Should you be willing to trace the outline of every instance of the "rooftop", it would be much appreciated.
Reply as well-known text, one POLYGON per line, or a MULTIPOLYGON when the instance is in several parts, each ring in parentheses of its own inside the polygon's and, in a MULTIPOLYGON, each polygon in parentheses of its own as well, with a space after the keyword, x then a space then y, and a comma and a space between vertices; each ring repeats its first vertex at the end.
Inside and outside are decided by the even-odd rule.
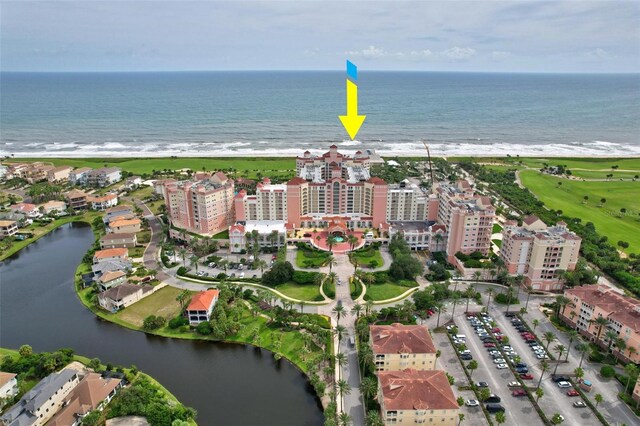
POLYGON ((108 241, 126 239, 132 239, 137 235, 134 233, 108 233, 110 234, 106 234, 99 239, 102 241, 108 241))
POLYGON ((98 259, 104 258, 115 257, 124 257, 128 256, 128 249, 126 248, 110 248, 112 249, 108 249, 100 250, 95 252, 94 257, 98 259))
POLYGON ((109 226, 112 227, 118 227, 127 226, 138 225, 141 223, 140 219, 136 218, 132 218, 134 219, 118 219, 111 222, 110 222, 109 226))
POLYGON ((574 296, 579 298, 585 303, 592 306, 596 306, 607 313, 607 318, 611 319, 629 328, 635 332, 640 334, 640 300, 622 295, 606 285, 596 284, 598 285, 586 285, 565 290, 565 295, 570 299, 574 296))
POLYGON ((377 372, 384 401, 384 410, 457 410, 459 406, 444 371, 436 370, 419 371, 408 369, 403 371, 389 372, 377 372))
POLYGON ((198 293, 192 297, 192 299, 188 307, 187 306, 187 311, 208 311, 212 304, 215 298, 219 295, 219 290, 211 289, 198 293))
POLYGON ((372 339, 373 352, 376 354, 421 353, 436 353, 436 349, 427 328, 419 325, 404 325, 397 323, 390 325, 376 325, 370 326, 370 331, 372 339))

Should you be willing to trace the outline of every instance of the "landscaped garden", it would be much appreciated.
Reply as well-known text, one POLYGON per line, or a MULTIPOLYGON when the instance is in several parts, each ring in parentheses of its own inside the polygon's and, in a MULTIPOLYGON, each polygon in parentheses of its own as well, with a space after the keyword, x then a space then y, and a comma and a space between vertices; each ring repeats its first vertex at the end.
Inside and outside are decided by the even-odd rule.
POLYGON ((298 243, 297 246, 298 248, 296 256, 296 265, 301 268, 318 268, 327 264, 331 257, 331 253, 313 248, 307 244, 303 243, 298 243))
POLYGON ((380 252, 380 243, 375 243, 365 247, 351 252, 349 257, 351 262, 352 263, 362 267, 378 268, 383 266, 384 262, 380 252))
POLYGON ((319 286, 314 284, 301 285, 294 282, 286 282, 288 283, 281 284, 274 287, 274 289, 278 291, 291 298, 300 300, 309 301, 322 301, 323 298, 319 290, 319 286))
POLYGON ((366 285, 366 289, 365 300, 378 301, 385 300, 397 297, 408 291, 410 289, 419 286, 415 281, 406 280, 401 282, 387 282, 379 284, 366 285))

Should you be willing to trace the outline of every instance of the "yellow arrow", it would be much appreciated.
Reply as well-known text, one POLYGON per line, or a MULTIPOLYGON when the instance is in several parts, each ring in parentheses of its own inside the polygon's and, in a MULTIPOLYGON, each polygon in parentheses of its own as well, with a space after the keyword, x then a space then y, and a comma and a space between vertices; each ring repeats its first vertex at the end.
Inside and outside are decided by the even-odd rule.
POLYGON ((358 115, 357 89, 357 85, 347 79, 346 82, 346 89, 347 115, 339 116, 339 118, 351 139, 354 140, 360 128, 365 120, 366 115, 358 115))

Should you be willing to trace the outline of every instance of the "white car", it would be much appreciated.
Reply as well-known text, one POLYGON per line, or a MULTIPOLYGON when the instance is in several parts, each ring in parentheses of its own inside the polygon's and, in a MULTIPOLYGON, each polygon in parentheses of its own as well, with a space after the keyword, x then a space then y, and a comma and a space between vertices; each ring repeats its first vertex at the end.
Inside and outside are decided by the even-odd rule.
POLYGON ((538 359, 549 359, 549 357, 545 354, 539 353, 541 354, 537 354, 536 357, 538 359))
POLYGON ((459 353, 460 355, 471 354, 471 351, 469 350, 465 350, 463 351, 459 351, 459 353))
POLYGON ((478 401, 474 399, 470 399, 465 402, 465 405, 471 407, 475 407, 479 406, 479 402, 478 401))
POLYGON ((558 387, 563 388, 570 388, 572 387, 571 383, 570 383, 566 381, 561 381, 557 383, 558 387))
POLYGON ((496 365, 496 368, 499 369, 505 369, 509 367, 507 365, 503 363, 500 363, 496 365))
POLYGON ((510 387, 519 387, 521 386, 519 382, 515 381, 511 381, 513 382, 509 382, 507 386, 510 387))
POLYGON ((494 364, 504 364, 505 362, 506 361, 502 358, 496 358, 493 360, 494 364))
POLYGON ((238 278, 243 278, 245 277, 245 273, 243 272, 241 272, 238 276, 238 278))

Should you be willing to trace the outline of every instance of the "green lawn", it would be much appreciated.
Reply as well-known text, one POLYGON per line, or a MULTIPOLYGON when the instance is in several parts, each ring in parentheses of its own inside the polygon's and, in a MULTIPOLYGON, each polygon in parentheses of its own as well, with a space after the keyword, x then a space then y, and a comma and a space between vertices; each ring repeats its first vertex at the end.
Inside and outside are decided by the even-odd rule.
POLYGON ((388 282, 383 284, 376 284, 366 285, 366 290, 365 299, 367 300, 378 301, 390 299, 399 296, 409 290, 410 288, 419 286, 414 281, 412 286, 404 286, 394 283, 388 282))
POLYGON ((319 301, 323 300, 319 290, 319 287, 313 284, 303 285, 298 284, 293 282, 282 284, 275 287, 275 289, 284 294, 292 298, 301 300, 310 301, 319 301))
POLYGON ((614 245, 620 240, 630 242, 629 252, 640 252, 640 240, 634 236, 640 235, 640 182, 620 181, 598 182, 590 182, 574 181, 541 174, 535 171, 523 171, 521 175, 522 183, 550 208, 563 211, 567 215, 581 218, 583 222, 591 221, 595 224, 598 232, 608 237, 614 245), (622 216, 620 212, 620 208, 626 208, 628 212, 622 216), (601 197, 606 199, 604 206, 599 207, 601 197), (586 194, 590 198, 585 205, 583 198, 586 194), (559 188, 557 182, 563 182, 559 188))
POLYGON ((146 248, 145 246, 136 246, 138 247, 133 247, 128 249, 129 257, 134 258, 138 258, 143 257, 144 252, 146 248))
POLYGON ((502 226, 496 223, 497 224, 493 224, 492 233, 494 234, 502 232, 502 226))
POLYGON ((55 165, 67 165, 77 167, 90 167, 97 168, 105 166, 115 166, 136 174, 152 173, 153 170, 162 170, 166 169, 173 170, 187 168, 200 172, 203 168, 210 171, 234 169, 244 177, 255 178, 258 172, 265 176, 272 177, 289 174, 295 169, 295 159, 291 158, 273 157, 275 158, 263 157, 249 158, 241 157, 235 158, 229 157, 227 158, 97 158, 85 158, 39 159, 35 158, 27 159, 20 159, 21 162, 30 161, 41 161, 51 163, 55 165))
POLYGON ((142 200, 144 200, 150 197, 154 194, 154 187, 152 186, 142 186, 142 187, 133 191, 128 194, 129 197, 136 198, 142 200))
POLYGON ((296 256, 296 265, 301 268, 317 268, 324 265, 327 261, 327 259, 331 256, 329 252, 324 252, 322 253, 314 251, 309 251, 298 249, 296 256), (307 257, 309 253, 314 257, 307 257))
POLYGON ((138 327, 142 327, 143 319, 150 315, 163 316, 168 320, 176 316, 180 311, 180 306, 176 298, 183 290, 168 286, 157 291, 153 294, 134 304, 114 314, 115 317, 123 321, 133 324, 138 327))
POLYGON ((571 170, 577 169, 600 170, 607 170, 611 173, 611 166, 617 165, 622 170, 633 170, 640 171, 640 158, 625 158, 621 159, 609 158, 520 158, 525 165, 539 169, 543 167, 544 163, 551 165, 561 165, 565 166, 571 170))
POLYGON ((586 179, 608 179, 606 175, 613 174, 613 178, 611 179, 617 180, 622 179, 631 180, 635 178, 635 176, 640 176, 640 171, 611 171, 610 169, 602 171, 590 170, 582 170, 570 169, 573 176, 586 179))
POLYGON ((211 238, 215 239, 229 239, 229 234, 228 230, 225 230, 221 232, 217 234, 216 234, 211 238))
POLYGON ((380 267, 384 265, 384 261, 378 249, 371 249, 366 251, 353 253, 351 257, 352 264, 354 260, 357 260, 359 266, 367 266, 373 261, 378 262, 376 267, 380 267))
POLYGON ((499 248, 501 247, 502 241, 503 240, 495 239, 491 241, 499 248))

